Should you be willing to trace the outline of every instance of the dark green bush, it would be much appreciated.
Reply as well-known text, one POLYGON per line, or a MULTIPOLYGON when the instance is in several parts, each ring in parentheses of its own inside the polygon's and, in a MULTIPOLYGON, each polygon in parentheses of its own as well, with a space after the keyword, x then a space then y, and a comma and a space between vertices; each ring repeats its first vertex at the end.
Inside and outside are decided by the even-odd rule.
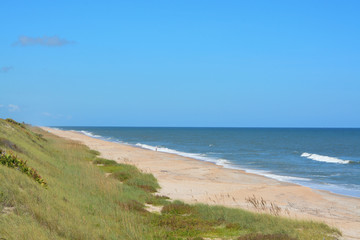
POLYGON ((1 164, 10 168, 14 168, 27 175, 32 178, 41 185, 47 188, 47 184, 43 178, 38 174, 36 170, 32 168, 27 166, 27 162, 20 159, 16 156, 11 153, 7 153, 4 151, 0 149, 0 164, 1 164))
POLYGON ((23 128, 25 128, 25 124, 21 123, 18 122, 10 118, 8 118, 4 120, 12 124, 17 125, 23 128))
POLYGON ((123 182, 129 179, 130 177, 131 179, 132 174, 129 172, 120 171, 112 173, 111 177, 112 177, 122 182, 123 182))
POLYGON ((111 165, 116 165, 117 163, 116 161, 112 160, 110 160, 102 158, 97 158, 92 162, 95 164, 111 165))

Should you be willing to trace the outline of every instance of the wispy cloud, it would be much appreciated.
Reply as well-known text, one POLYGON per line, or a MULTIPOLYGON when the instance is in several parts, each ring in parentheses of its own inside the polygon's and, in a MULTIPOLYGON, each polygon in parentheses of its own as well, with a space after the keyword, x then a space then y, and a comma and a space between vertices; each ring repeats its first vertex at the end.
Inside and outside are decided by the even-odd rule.
POLYGON ((11 66, 5 66, 0 68, 0 72, 5 73, 6 73, 14 68, 11 66))
POLYGON ((0 108, 1 108, 5 105, 0 104, 0 108))
POLYGON ((61 114, 54 114, 46 112, 43 112, 42 115, 43 115, 50 118, 57 119, 64 119, 62 118, 70 119, 73 117, 69 115, 68 116, 61 114))
POLYGON ((50 117, 52 117, 52 114, 51 114, 47 112, 46 112, 41 113, 45 116, 50 117))
POLYGON ((57 36, 50 36, 38 37, 20 36, 17 41, 13 43, 13 46, 33 46, 37 45, 44 46, 53 47, 57 47, 72 44, 76 43, 75 42, 64 39, 57 36))
POLYGON ((11 112, 19 111, 20 109, 21 108, 17 105, 11 104, 8 105, 8 110, 11 112))

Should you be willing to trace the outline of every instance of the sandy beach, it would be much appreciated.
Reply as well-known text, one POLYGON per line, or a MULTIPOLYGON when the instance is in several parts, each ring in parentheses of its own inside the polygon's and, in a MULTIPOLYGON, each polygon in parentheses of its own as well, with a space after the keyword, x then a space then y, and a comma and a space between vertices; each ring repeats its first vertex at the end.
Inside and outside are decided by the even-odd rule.
MULTIPOLYGON (((245 199, 254 196, 258 199, 263 198, 268 204, 272 203, 280 207, 279 214, 288 217, 298 219, 310 219, 324 222, 329 225, 339 228, 342 232, 344 239, 360 239, 360 199, 333 194, 329 192, 311 189, 307 187, 279 181, 239 170, 227 169, 214 164, 167 153, 156 152, 127 145, 105 141, 89 137, 74 131, 65 131, 43 127, 41 128, 58 136, 81 142, 90 148, 99 151, 102 157, 114 160, 120 163, 127 163, 135 165, 143 171, 152 173, 158 179, 161 189, 158 194, 167 196, 173 199, 178 199, 190 203, 203 203, 221 205, 255 211, 262 211, 257 209, 245 199)), ((264 211, 269 212, 269 208, 264 211)))

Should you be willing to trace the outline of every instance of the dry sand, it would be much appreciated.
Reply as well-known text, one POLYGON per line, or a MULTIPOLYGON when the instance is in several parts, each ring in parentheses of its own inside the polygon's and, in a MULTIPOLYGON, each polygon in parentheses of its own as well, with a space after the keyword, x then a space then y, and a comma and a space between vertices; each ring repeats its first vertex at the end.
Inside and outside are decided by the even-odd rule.
POLYGON ((360 239, 360 199, 343 196, 324 191, 315 190, 302 186, 278 181, 258 175, 252 174, 239 170, 227 169, 214 164, 171 154, 152 151, 122 144, 95 139, 73 131, 65 131, 44 127, 43 129, 58 136, 81 142, 90 148, 99 151, 102 157, 114 160, 120 163, 127 163, 135 165, 143 171, 153 173, 158 180, 161 187, 159 194, 190 203, 200 203, 214 204, 257 211, 251 204, 247 202, 245 198, 255 195, 258 199, 262 198, 268 202, 274 203, 282 209, 280 214, 297 219, 310 219, 324 222, 341 230, 343 234, 343 239, 360 239))

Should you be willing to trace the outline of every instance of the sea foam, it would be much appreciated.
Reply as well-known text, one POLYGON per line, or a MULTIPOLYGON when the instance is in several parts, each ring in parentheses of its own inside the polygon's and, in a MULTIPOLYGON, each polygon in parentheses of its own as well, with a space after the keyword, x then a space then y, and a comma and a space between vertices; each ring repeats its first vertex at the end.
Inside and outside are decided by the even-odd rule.
POLYGON ((101 138, 101 136, 99 135, 94 134, 88 131, 84 131, 83 130, 79 131, 76 132, 79 132, 87 136, 95 138, 101 138))
POLYGON ((284 182, 297 183, 300 181, 303 182, 307 182, 312 180, 308 178, 297 177, 280 175, 274 174, 268 171, 261 170, 257 170, 243 169, 245 172, 255 174, 264 176, 270 178, 280 181, 284 182))
POLYGON ((159 147, 147 145, 145 144, 137 143, 136 146, 146 149, 155 151, 173 154, 179 155, 185 157, 191 158, 199 160, 213 163, 217 165, 229 168, 234 168, 231 166, 231 162, 225 159, 220 159, 208 157, 206 154, 193 153, 183 152, 167 148, 163 147, 159 147))
POLYGON ((304 152, 304 153, 301 154, 301 157, 304 157, 315 161, 331 163, 343 164, 347 164, 350 163, 350 160, 343 160, 338 158, 326 156, 304 152))
POLYGON ((248 173, 251 173, 264 176, 270 178, 280 181, 284 182, 299 183, 297 182, 311 181, 311 179, 298 177, 286 176, 274 174, 268 171, 259 170, 245 169, 234 165, 229 161, 225 159, 218 159, 209 157, 204 154, 192 153, 183 152, 163 147, 157 147, 139 143, 137 143, 136 146, 149 150, 161 152, 174 154, 195 159, 213 163, 217 165, 232 169, 242 170, 248 173))
MULTIPOLYGON (((150 150, 155 151, 161 152, 174 154, 179 155, 185 157, 193 158, 199 160, 211 162, 216 163, 218 163, 218 161, 219 160, 208 157, 204 154, 193 153, 183 152, 175 150, 160 146, 154 146, 138 143, 137 142, 136 146, 146 149, 150 150)), ((220 165, 220 161, 219 164, 217 165, 220 165)))

